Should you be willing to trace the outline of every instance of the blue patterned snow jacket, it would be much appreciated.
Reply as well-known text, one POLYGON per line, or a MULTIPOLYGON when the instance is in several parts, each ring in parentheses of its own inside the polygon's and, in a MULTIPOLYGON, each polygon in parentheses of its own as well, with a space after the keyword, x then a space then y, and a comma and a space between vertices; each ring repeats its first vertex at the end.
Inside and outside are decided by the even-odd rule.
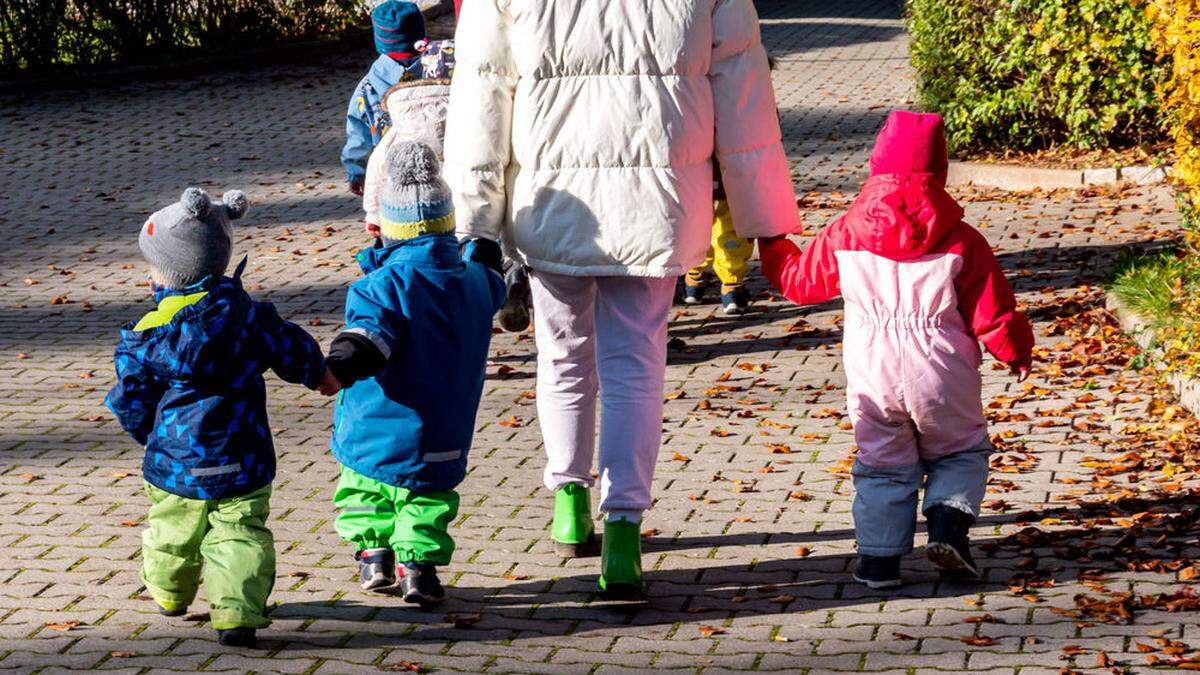
POLYGON ((277 464, 265 407, 264 372, 270 367, 284 380, 315 388, 325 372, 324 357, 317 342, 300 327, 279 317, 272 303, 253 301, 243 290, 240 278, 244 260, 232 277, 213 278, 182 291, 158 290, 154 295, 160 306, 138 322, 123 326, 115 360, 118 381, 105 400, 125 430, 146 447, 142 473, 148 482, 175 495, 197 499, 214 499, 247 494, 272 482, 277 464))
POLYGON ((505 290, 501 276, 478 262, 463 261, 454 234, 428 234, 382 247, 363 250, 357 258, 366 275, 349 287, 346 304, 346 330, 368 337, 387 361, 382 370, 343 389, 336 404, 331 449, 336 460, 354 471, 389 485, 422 492, 454 489, 465 477, 475 421, 484 386, 493 315, 504 302, 505 290))

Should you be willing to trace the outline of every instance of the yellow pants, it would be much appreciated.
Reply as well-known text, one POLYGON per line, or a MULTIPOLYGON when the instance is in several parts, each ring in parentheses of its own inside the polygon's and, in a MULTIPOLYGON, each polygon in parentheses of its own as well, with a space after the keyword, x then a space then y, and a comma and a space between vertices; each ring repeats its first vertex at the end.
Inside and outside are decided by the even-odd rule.
POLYGON ((711 243, 704 263, 688 272, 687 281, 694 285, 700 283, 707 269, 711 266, 724 287, 741 285, 746 279, 749 268, 749 260, 753 254, 754 248, 753 242, 736 236, 728 204, 724 199, 715 202, 715 209, 711 243))

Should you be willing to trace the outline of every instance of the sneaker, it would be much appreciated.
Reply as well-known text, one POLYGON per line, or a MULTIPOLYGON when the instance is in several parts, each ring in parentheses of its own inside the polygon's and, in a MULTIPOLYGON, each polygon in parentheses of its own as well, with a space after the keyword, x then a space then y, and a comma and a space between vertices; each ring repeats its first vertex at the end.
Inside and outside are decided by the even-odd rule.
POLYGON ((901 556, 879 556, 861 555, 858 563, 853 573, 854 580, 865 585, 870 589, 879 590, 895 588, 903 585, 900 573, 901 556))
POLYGON ((694 284, 690 279, 685 280, 683 302, 688 305, 697 305, 703 303, 704 289, 703 284, 698 282, 694 284))
POLYGON ((605 522, 602 544, 601 574, 598 581, 599 590, 607 600, 642 600, 644 591, 642 577, 640 523, 620 518, 605 522))
POLYGON ((383 548, 374 548, 359 551, 354 555, 359 564, 360 580, 360 587, 365 591, 381 591, 396 585, 396 573, 395 554, 391 549, 383 548))
POLYGON ((569 483, 555 491, 555 505, 551 535, 556 555, 565 560, 595 554, 595 530, 591 512, 589 491, 583 484, 569 483))
POLYGON ((256 632, 255 628, 243 627, 237 627, 232 629, 218 630, 218 643, 224 646, 252 648, 257 645, 256 632))
POLYGON ((723 287, 723 292, 721 296, 721 303, 725 314, 731 316, 742 315, 748 310, 749 302, 749 293, 743 286, 736 286, 734 287, 723 287))
POLYGON ((530 323, 530 316, 531 292, 528 269, 524 266, 514 262, 505 274, 506 298, 497 316, 500 325, 506 332, 521 332, 527 329, 530 323))
POLYGON ((407 562, 398 567, 398 574, 401 592, 404 601, 413 604, 417 604, 426 609, 430 608, 442 602, 445 596, 445 591, 436 573, 436 566, 426 563, 407 562))
POLYGON ((975 520, 973 516, 958 509, 942 504, 938 504, 925 511, 929 541, 925 552, 927 557, 944 576, 964 580, 977 580, 980 576, 979 570, 970 552, 969 539, 969 529, 975 520))

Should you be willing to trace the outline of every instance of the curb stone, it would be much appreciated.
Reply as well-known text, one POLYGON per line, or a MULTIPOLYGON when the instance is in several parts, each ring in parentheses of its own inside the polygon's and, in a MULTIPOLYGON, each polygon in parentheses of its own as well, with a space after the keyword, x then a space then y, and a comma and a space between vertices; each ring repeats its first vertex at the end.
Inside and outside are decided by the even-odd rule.
MULTIPOLYGON (((1106 294, 1106 308, 1116 316, 1122 328, 1149 356, 1157 361, 1161 355, 1161 351, 1156 345, 1157 333, 1144 318, 1134 312, 1114 294, 1110 292, 1106 294)), ((1168 382, 1175 391, 1181 404, 1195 415, 1200 416, 1200 379, 1166 371, 1165 376, 1168 382)))
POLYGON ((1157 184, 1167 181, 1168 169, 1164 167, 1138 166, 1118 168, 1068 169, 1053 169, 1015 165, 952 161, 949 168, 948 185, 972 184, 983 187, 991 187, 1009 191, 1027 191, 1037 189, 1075 189, 1089 186, 1131 183, 1139 185, 1157 184))

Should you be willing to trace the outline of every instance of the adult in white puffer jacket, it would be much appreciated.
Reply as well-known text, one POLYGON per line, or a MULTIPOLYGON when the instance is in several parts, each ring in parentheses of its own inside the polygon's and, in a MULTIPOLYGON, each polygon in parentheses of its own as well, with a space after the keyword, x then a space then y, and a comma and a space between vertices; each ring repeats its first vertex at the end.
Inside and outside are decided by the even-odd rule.
POLYGON ((651 481, 660 443, 668 316, 676 278, 705 259, 713 217, 712 158, 717 156, 738 235, 748 238, 772 237, 798 230, 798 213, 779 127, 769 69, 752 0, 466 0, 457 30, 458 57, 448 116, 444 174, 454 194, 460 236, 502 240, 509 251, 533 268, 533 299, 538 357, 538 410, 547 452, 546 485, 557 493, 552 536, 561 555, 577 555, 592 537, 588 492, 595 442, 596 397, 601 400, 600 449, 601 511, 607 514, 600 586, 613 595, 641 589, 638 523, 651 502, 651 481))

